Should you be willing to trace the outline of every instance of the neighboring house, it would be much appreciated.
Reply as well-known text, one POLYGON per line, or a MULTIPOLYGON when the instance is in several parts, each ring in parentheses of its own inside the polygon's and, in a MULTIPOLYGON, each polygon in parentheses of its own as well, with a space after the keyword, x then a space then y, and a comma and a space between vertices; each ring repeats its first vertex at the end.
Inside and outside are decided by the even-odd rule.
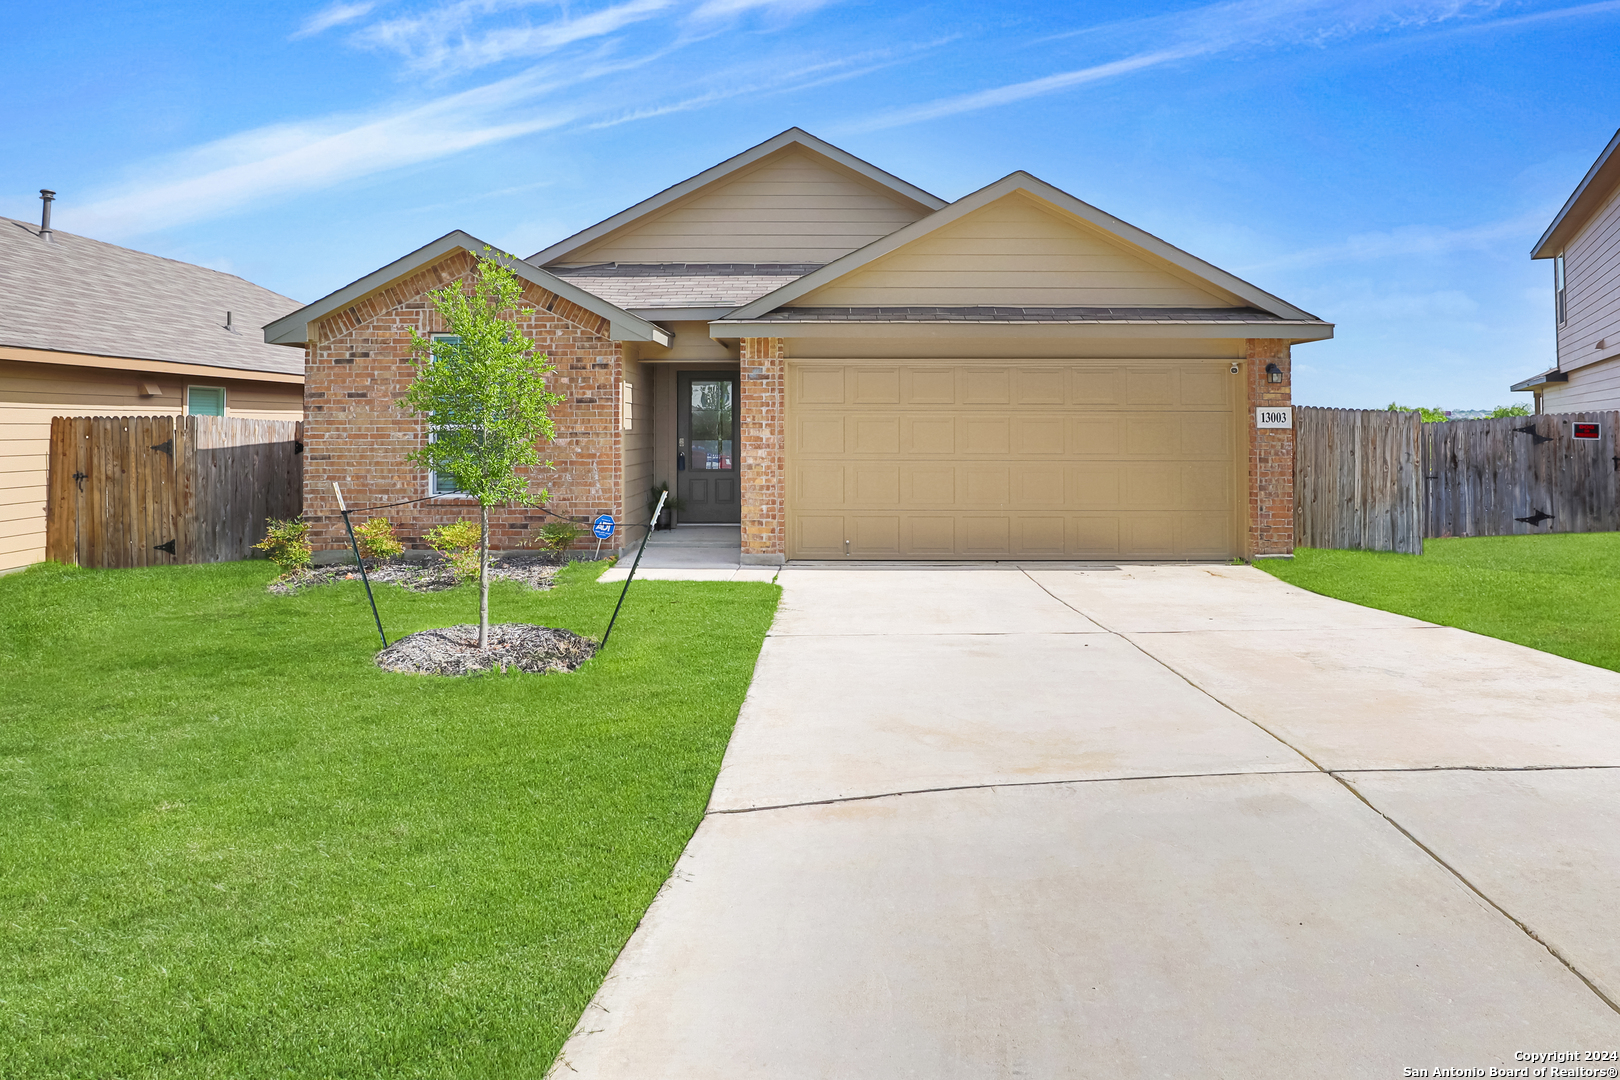
MULTIPOLYGON (((1256 427, 1258 407, 1288 407, 1290 346, 1332 336, 1332 325, 1020 171, 950 204, 795 128, 529 257, 506 261, 527 286, 519 322, 556 363, 556 473, 537 474, 558 514, 646 523, 653 486, 667 481, 682 500, 679 522, 740 524, 745 560, 769 564, 789 559, 1203 559, 1289 554, 1293 546, 1292 429, 1256 427)), ((409 330, 442 331, 425 292, 468 275, 484 243, 457 231, 266 327, 266 341, 306 350, 306 512, 319 548, 343 545, 330 482, 341 481, 350 506, 433 496, 428 502, 387 510, 415 543, 431 523, 471 515, 471 503, 402 459, 429 435, 423 422, 395 405, 410 382, 409 330)), ((521 544, 541 517, 517 508, 496 515, 495 546, 521 544)))
POLYGON ((235 276, 7 218, 0 218, 0 572, 43 560, 50 419, 54 416, 158 415, 191 413, 294 420, 302 417, 303 358, 263 343, 261 326, 297 307, 298 303, 235 276))
POLYGON ((1556 364, 1552 369, 1512 385, 1512 390, 1534 392, 1537 413, 1620 409, 1620 153, 1620 134, 1616 133, 1532 250, 1531 259, 1551 261, 1553 309, 1556 325, 1556 364))

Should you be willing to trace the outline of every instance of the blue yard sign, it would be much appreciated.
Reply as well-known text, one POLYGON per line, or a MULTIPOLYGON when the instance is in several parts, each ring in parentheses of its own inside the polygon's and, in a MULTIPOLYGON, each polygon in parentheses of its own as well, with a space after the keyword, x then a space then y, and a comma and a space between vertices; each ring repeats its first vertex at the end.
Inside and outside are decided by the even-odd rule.
POLYGON ((600 541, 610 538, 615 530, 615 522, 612 516, 604 514, 595 519, 592 526, 593 533, 600 541))

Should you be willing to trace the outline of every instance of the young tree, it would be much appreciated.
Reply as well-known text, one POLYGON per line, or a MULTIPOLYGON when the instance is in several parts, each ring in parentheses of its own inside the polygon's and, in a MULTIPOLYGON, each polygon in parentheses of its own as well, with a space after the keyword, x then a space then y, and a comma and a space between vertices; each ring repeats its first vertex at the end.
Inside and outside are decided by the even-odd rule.
POLYGON ((456 487, 479 502, 479 649, 488 648, 488 600, 489 508, 494 505, 536 505, 547 501, 548 491, 530 492, 529 479, 517 471, 527 466, 555 467, 542 461, 537 444, 555 437, 549 410, 564 398, 547 390, 543 379, 556 369, 517 328, 515 321, 523 285, 486 247, 472 283, 456 282, 428 293, 446 328, 446 336, 433 339, 411 330, 412 362, 417 372, 400 406, 425 417, 433 434, 422 447, 406 455, 411 463, 453 477, 456 487))

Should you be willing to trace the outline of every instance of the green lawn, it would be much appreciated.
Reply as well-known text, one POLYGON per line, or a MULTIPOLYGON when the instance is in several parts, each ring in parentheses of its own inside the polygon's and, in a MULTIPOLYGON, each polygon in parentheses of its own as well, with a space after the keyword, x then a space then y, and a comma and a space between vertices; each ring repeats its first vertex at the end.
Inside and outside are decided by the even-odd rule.
MULTIPOLYGON (((277 598, 264 592, 273 568, 254 563, 107 572, 41 566, 0 581, 0 1077, 540 1077, 698 824, 780 591, 767 584, 636 583, 608 650, 572 675, 498 675, 455 679, 383 674, 370 661, 379 644, 358 582, 277 598)), ((600 564, 571 566, 547 594, 496 582, 491 599, 494 621, 534 621, 600 637, 619 587, 594 583, 600 564)), ((476 620, 476 592, 470 586, 423 596, 387 586, 377 596, 390 634, 476 620)))
POLYGON ((1620 532, 1428 540, 1422 556, 1299 548, 1293 561, 1259 560, 1256 565, 1297 586, 1337 598, 1499 638, 1602 667, 1620 669, 1620 532))

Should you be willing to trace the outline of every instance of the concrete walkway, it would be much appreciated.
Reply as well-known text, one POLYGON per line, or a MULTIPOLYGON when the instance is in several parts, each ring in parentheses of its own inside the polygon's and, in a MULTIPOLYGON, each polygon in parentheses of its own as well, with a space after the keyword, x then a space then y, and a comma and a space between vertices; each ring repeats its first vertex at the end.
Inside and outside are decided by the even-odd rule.
MULTIPOLYGON (((738 525, 686 525, 655 532, 649 537, 637 573, 638 579, 659 580, 773 581, 778 572, 778 567, 744 565, 741 560, 741 533, 738 525)), ((638 529, 626 531, 633 544, 616 566, 602 574, 598 580, 605 583, 623 582, 629 574, 641 536, 638 529)))
POLYGON ((1307 594, 1248 567, 1128 567, 1117 570, 808 570, 789 566, 778 578, 786 590, 703 824, 562 1053, 552 1075, 592 1078, 1395 1077, 1417 1070, 1519 1067, 1521 1052, 1620 1051, 1620 675, 1501 642, 1307 594))

